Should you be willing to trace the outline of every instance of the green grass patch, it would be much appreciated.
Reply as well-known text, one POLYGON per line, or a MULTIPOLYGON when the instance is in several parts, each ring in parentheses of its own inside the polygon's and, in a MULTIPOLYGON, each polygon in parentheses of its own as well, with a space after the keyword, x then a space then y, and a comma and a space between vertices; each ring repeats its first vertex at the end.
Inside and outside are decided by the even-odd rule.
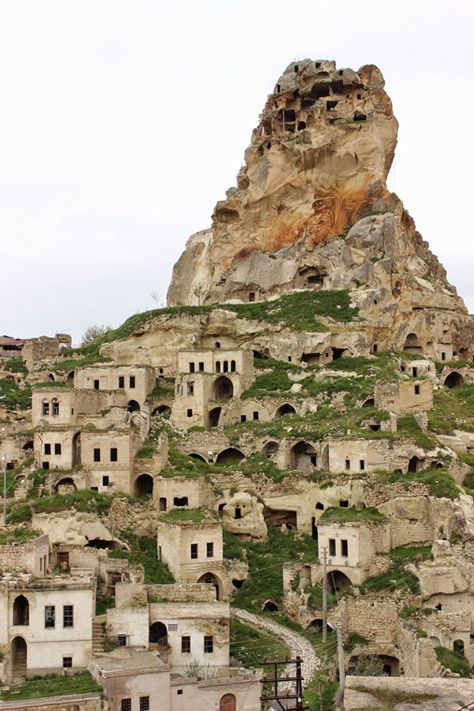
POLYGON ((440 646, 434 648, 438 662, 446 668, 448 668, 454 673, 458 674, 464 678, 471 678, 472 674, 471 666, 468 661, 464 656, 454 652, 447 648, 440 646))
POLYGON ((7 410, 17 409, 26 410, 31 408, 31 388, 28 383, 22 387, 9 378, 0 379, 0 405, 3 405, 7 410))
POLYGON ((161 517, 161 520, 172 522, 176 522, 187 521, 199 523, 209 519, 209 512, 204 507, 191 509, 179 508, 172 509, 161 517))
POLYGON ((432 545, 425 545, 423 546, 403 546, 394 548, 389 551, 387 555, 395 562, 404 563, 417 560, 425 560, 433 558, 431 553, 432 545))
MULTIPOLYGON (((397 706, 402 703, 415 705, 423 703, 425 701, 436 699, 438 696, 429 693, 397 691, 389 689, 383 687, 383 682, 379 687, 375 688, 359 685, 352 687, 357 691, 368 694, 384 705, 382 707, 385 711, 394 711, 397 706)), ((370 711, 375 707, 367 707, 366 711, 370 711)), ((377 706, 377 709, 381 708, 377 706)), ((364 711, 364 709, 359 710, 364 711)))
POLYGON ((419 594, 420 590, 419 581, 417 577, 413 573, 406 571, 401 568, 395 568, 374 576, 369 577, 361 584, 360 589, 363 593, 370 592, 375 592, 388 591, 392 592, 404 588, 415 594, 419 594))
POLYGON ((336 522, 334 523, 343 522, 374 521, 380 522, 385 520, 385 516, 374 507, 368 507, 361 509, 357 509, 350 507, 345 508, 333 507, 328 507, 323 513, 320 518, 320 522, 325 523, 336 522))
POLYGON ((133 565, 142 565, 144 569, 144 580, 145 584, 171 584, 176 581, 168 568, 168 566, 157 558, 157 543, 155 538, 138 538, 135 534, 130 531, 121 531, 120 537, 129 543, 131 551, 125 551, 121 549, 116 549, 109 552, 109 558, 127 559, 133 565))
POLYGON ((7 690, 0 691, 0 698, 4 701, 12 701, 23 700, 74 694, 83 694, 101 691, 101 687, 95 682, 89 672, 78 672, 74 676, 54 675, 47 675, 43 677, 36 677, 14 686, 7 690))
POLYGON ((428 450, 434 448, 437 444, 436 439, 430 436, 420 428, 413 415, 406 415, 398 418, 397 427, 397 431, 400 435, 407 436, 414 440, 417 446, 428 450))
POLYGON ((8 515, 8 523, 12 524, 30 520, 32 515, 32 508, 35 513, 51 513, 66 510, 71 508, 81 512, 91 512, 100 515, 108 513, 113 500, 112 496, 88 490, 82 490, 64 495, 56 494, 52 496, 36 499, 30 503, 23 501, 16 502, 11 505, 8 515))
POLYGON ((41 532, 31 528, 27 527, 17 527, 12 530, 2 531, 0 534, 0 545, 15 543, 18 544, 22 544, 28 542, 28 541, 41 535, 41 532))
MULTIPOLYGON (((265 659, 283 659, 290 656, 290 650, 280 639, 268 633, 250 626, 233 617, 231 624, 230 655, 240 661, 245 668, 255 669, 262 668, 261 661, 265 659)), ((268 668, 264 670, 267 672, 268 668)))
POLYGON ((438 390, 433 393, 433 409, 428 413, 429 427, 435 434, 453 435, 456 429, 460 429, 465 431, 474 432, 474 384, 465 384, 446 390, 438 390))
POLYGON ((21 357, 13 357, 4 362, 2 366, 2 369, 9 372, 27 374, 28 371, 21 357))
POLYGON ((413 482, 418 482, 426 484, 432 496, 456 499, 459 495, 460 491, 451 476, 448 472, 440 469, 409 473, 401 475, 395 472, 382 475, 381 484, 389 483, 402 482, 408 485, 413 482))
POLYGON ((231 547, 226 536, 224 548, 224 556, 235 558, 247 559, 249 567, 249 577, 242 587, 236 591, 234 598, 235 606, 255 612, 261 613, 264 602, 269 599, 281 604, 283 597, 282 567, 285 562, 314 561, 317 557, 317 544, 311 537, 293 532, 284 533, 278 528, 271 527, 268 531, 268 540, 264 542, 241 542, 236 539, 231 547), (241 549, 240 555, 238 551, 239 545, 241 549))

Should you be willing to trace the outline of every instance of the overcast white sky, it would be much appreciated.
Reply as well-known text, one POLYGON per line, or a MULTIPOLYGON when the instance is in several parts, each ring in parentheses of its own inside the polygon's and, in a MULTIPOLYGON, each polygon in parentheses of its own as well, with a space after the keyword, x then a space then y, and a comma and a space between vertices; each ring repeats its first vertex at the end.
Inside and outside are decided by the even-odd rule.
POLYGON ((266 97, 288 63, 300 57, 334 58, 339 66, 357 68, 368 62, 380 66, 400 124, 399 144, 388 185, 399 194, 431 248, 439 256, 470 310, 474 311, 473 255, 474 75, 474 4, 473 0, 323 1, 248 0, 0 0, 0 329, 0 333, 23 337, 69 331, 76 342, 90 324, 118 325, 129 315, 155 306, 150 294, 157 292, 164 301, 172 267, 190 234, 209 225, 214 204, 233 184, 266 97))

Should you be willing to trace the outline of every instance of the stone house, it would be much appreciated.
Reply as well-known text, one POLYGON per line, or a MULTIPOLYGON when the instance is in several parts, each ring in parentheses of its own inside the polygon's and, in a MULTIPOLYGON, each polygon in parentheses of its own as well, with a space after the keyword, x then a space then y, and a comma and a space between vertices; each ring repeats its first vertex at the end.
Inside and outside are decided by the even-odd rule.
POLYGON ((30 580, 21 578, 5 577, 0 581, 0 644, 4 651, 3 677, 10 681, 43 674, 60 672, 64 669, 86 670, 92 649, 92 622, 95 609, 95 580, 89 576, 68 578, 57 576, 30 580))
POLYGON ((432 380, 403 380, 390 383, 379 383, 375 385, 374 392, 374 396, 375 408, 382 410, 386 410, 398 414, 402 414, 425 411, 432 409, 433 405, 433 389, 432 380))
POLYGON ((106 391, 118 391, 121 395, 130 408, 130 403, 136 403, 142 408, 156 383, 155 370, 150 366, 102 365, 90 366, 75 370, 74 383, 75 389, 106 391))
POLYGON ((148 586, 119 582, 116 586, 116 607, 107 610, 107 635, 121 646, 147 648, 159 651, 161 658, 176 671, 184 671, 194 662, 205 668, 210 667, 215 675, 227 675, 229 665, 230 623, 230 603, 217 602, 208 585, 158 585, 148 586))
POLYGON ((39 535, 23 543, 7 543, 0 545, 0 570, 5 571, 27 572, 36 577, 44 577, 49 573, 50 569, 49 539, 48 535, 39 535))
POLYGON ((318 525, 319 538, 318 543, 318 553, 321 564, 326 549, 329 587, 337 590, 349 582, 356 585, 360 585, 366 577, 378 573, 379 569, 375 562, 376 553, 390 550, 390 536, 387 525, 383 522, 369 521, 348 522, 340 523, 320 521, 318 525))
POLYGON ((188 582, 205 582, 214 586, 217 600, 221 599, 228 594, 229 590, 223 556, 223 536, 221 523, 216 521, 204 521, 200 522, 186 521, 171 521, 159 520, 157 530, 158 558, 166 563, 177 581, 188 582))
POLYGON ((184 429, 197 425, 210 428, 219 424, 223 405, 233 398, 238 398, 251 383, 253 376, 253 355, 250 351, 236 350, 198 350, 180 351, 177 358, 178 370, 175 387, 175 397, 172 410, 172 420, 175 425, 184 429))

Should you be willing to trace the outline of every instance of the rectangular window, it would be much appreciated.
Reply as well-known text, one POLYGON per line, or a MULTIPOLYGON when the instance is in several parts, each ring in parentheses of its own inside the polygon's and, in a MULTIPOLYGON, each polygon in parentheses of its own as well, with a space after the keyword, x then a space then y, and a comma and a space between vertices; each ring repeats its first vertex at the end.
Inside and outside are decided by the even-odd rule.
POLYGON ((98 379, 94 379, 94 388, 95 390, 99 390, 100 388, 100 380, 98 379))
POLYGON ((446 360, 446 354, 447 353, 443 352, 441 354, 441 360, 444 361, 446 360))
POLYGON ((73 605, 63 605, 63 628, 70 628, 74 626, 74 620, 73 605))
POLYGON ((329 555, 331 556, 335 556, 336 554, 336 543, 335 539, 329 539, 329 555))
POLYGON ((44 461, 43 463, 42 461, 42 469, 47 470, 49 469, 49 463, 48 461, 44 461))
POLYGON ((150 709, 150 705, 149 696, 144 696, 139 698, 139 711, 149 711, 150 709))
POLYGON ((102 480, 102 486, 108 486, 109 484, 109 476, 107 475, 103 475, 102 480))
POLYGON ((207 542, 206 547, 206 552, 207 558, 211 558, 214 557, 214 543, 212 542, 207 542))
POLYGON ((194 394, 194 382, 188 382, 187 385, 187 395, 189 396, 193 396, 194 394))
POLYGON ((341 556, 346 557, 348 557, 348 541, 344 539, 342 539, 341 542, 341 556))
POLYGON ((254 411, 253 414, 253 420, 258 421, 259 419, 259 413, 258 411, 254 411))
POLYGON ((199 371, 203 372, 204 370, 204 362, 199 362, 198 367, 199 367, 199 371))
POLYGON ((66 657, 63 657, 63 668, 72 668, 72 657, 68 656, 64 656, 66 657))
POLYGON ((345 468, 346 470, 350 470, 350 461, 351 460, 347 459, 345 461, 345 468))
POLYGON ((135 376, 130 376, 129 379, 129 387, 130 389, 134 389, 136 386, 136 380, 135 376))
POLYGON ((189 365, 189 371, 190 373, 194 373, 195 371, 195 364, 194 362, 190 362, 189 365))
POLYGON ((51 453, 51 444, 47 443, 45 443, 44 446, 44 454, 46 455, 50 455, 51 453))
POLYGON ((48 605, 46 606, 45 607, 45 628, 54 628, 55 626, 55 606, 52 606, 48 605))
POLYGON ((55 443, 54 447, 54 451, 55 455, 61 455, 62 447, 61 448, 61 443, 55 443))
POLYGON ((419 395, 420 393, 420 387, 419 385, 415 385, 414 390, 415 395, 419 395))
POLYGON ((191 559, 197 559, 198 557, 198 544, 196 543, 194 543, 190 545, 190 555, 191 559))
POLYGON ((247 419, 246 415, 241 415, 240 417, 240 421, 243 423, 244 421, 245 423, 247 419))
POLYGON ((359 462, 359 466, 361 471, 365 470, 365 460, 360 460, 359 462))
POLYGON ((114 447, 115 448, 110 448, 110 461, 113 462, 117 462, 118 460, 118 449, 114 447))
POLYGON ((42 414, 45 415, 49 415, 49 403, 47 402, 43 402, 42 405, 42 414))
POLYGON ((204 635, 204 653, 213 653, 213 636, 208 635, 204 635))
POLYGON ((190 407, 188 410, 187 408, 187 416, 188 418, 193 416, 193 411, 190 407))
POLYGON ((182 636, 181 639, 181 653, 190 653, 191 651, 191 637, 189 636, 182 636))
POLYGON ((55 416, 59 415, 59 403, 57 400, 53 400, 52 405, 52 415, 55 416))
POLYGON ((101 453, 100 448, 94 448, 93 453, 93 461, 96 462, 100 462, 101 460, 101 453))
POLYGON ((123 389, 125 386, 125 380, 124 376, 119 376, 118 381, 118 387, 119 389, 123 389))
POLYGON ((413 377, 417 377, 418 373, 418 369, 417 367, 413 367, 412 370, 412 375, 413 377))
POLYGON ((132 711, 131 698, 123 698, 125 699, 121 699, 121 711, 132 711))
POLYGON ((123 647, 127 646, 127 639, 126 635, 118 635, 117 638, 117 642, 119 647, 123 647))

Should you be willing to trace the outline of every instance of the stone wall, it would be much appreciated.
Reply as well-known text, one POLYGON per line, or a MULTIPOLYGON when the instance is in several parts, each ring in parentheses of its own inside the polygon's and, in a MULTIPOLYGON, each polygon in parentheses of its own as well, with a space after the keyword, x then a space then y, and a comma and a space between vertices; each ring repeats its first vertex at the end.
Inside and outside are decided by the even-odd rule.
POLYGON ((36 711, 78 711, 102 711, 103 707, 102 694, 98 693, 66 695, 53 697, 48 697, 36 699, 29 699, 22 701, 2 701, 0 704, 1 711, 30 711, 34 709, 36 711))

